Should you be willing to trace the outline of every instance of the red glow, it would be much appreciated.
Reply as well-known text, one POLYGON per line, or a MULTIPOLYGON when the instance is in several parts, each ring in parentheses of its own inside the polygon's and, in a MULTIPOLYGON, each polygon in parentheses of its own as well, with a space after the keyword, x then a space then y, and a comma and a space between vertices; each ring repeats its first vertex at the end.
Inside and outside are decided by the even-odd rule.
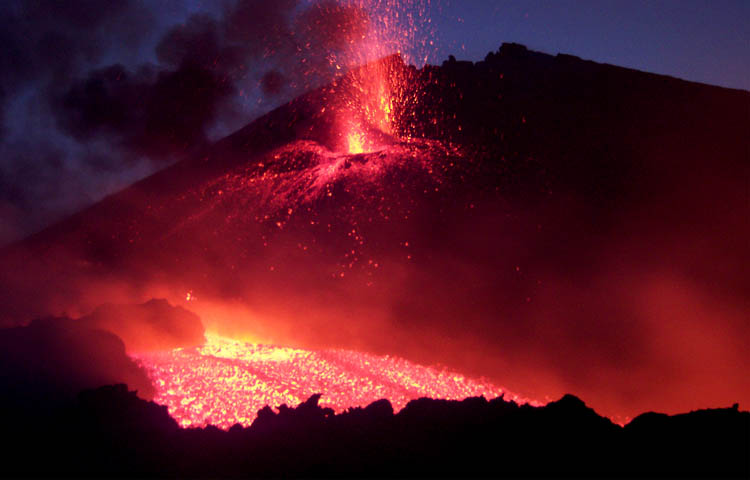
POLYGON ((418 101, 420 96, 413 87, 401 68, 394 68, 393 61, 377 61, 388 58, 403 58, 407 64, 423 64, 434 49, 433 32, 428 12, 430 8, 430 0, 360 0, 346 3, 347 7, 324 3, 320 11, 330 17, 335 10, 348 20, 334 30, 348 33, 345 47, 329 54, 328 61, 338 77, 344 81, 327 107, 335 111, 338 118, 340 144, 347 153, 354 154, 374 151, 381 147, 383 137, 404 138, 409 126, 399 118, 397 110, 414 101, 418 101), (357 24, 362 28, 351 28, 357 24))
POLYGON ((316 393, 322 393, 321 405, 341 412, 350 407, 365 406, 381 398, 388 398, 397 412, 410 400, 422 397, 457 399, 482 395, 490 399, 505 393, 506 398, 521 402, 525 401, 483 380, 473 380, 456 373, 417 365, 397 357, 379 356, 342 349, 308 350, 246 343, 208 334, 206 344, 201 347, 137 355, 138 359, 152 377, 156 391, 154 401, 167 406, 171 415, 184 427, 196 427, 210 424, 226 429, 237 423, 247 426, 255 419, 257 411, 266 406, 297 405, 316 393))
POLYGON ((360 67, 348 75, 340 87, 329 105, 337 118, 338 136, 343 138, 344 150, 352 155, 381 149, 389 140, 400 138, 400 134, 404 129, 400 127, 394 113, 394 102, 401 101, 395 97, 405 90, 403 82, 407 80, 398 73, 403 73, 399 67, 401 60, 396 57, 390 57, 360 67))

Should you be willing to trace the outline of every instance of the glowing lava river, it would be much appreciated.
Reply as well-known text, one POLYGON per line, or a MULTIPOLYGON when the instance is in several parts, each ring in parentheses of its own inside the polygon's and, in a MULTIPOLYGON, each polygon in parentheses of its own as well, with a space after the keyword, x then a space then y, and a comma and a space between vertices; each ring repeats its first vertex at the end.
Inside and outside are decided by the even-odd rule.
POLYGON ((351 407, 363 407, 379 399, 388 398, 397 412, 410 400, 422 397, 461 399, 473 396, 497 397, 504 393, 507 399, 524 401, 485 381, 471 379, 456 373, 418 365, 397 357, 381 356, 341 349, 309 350, 246 343, 218 336, 207 335, 207 341, 203 346, 135 355, 140 364, 149 372, 156 390, 155 402, 167 406, 170 413, 182 427, 199 427, 211 424, 226 429, 237 423, 249 427, 260 409, 267 405, 277 407, 281 405, 296 406, 315 393, 322 393, 321 406, 333 408, 337 414, 351 407))

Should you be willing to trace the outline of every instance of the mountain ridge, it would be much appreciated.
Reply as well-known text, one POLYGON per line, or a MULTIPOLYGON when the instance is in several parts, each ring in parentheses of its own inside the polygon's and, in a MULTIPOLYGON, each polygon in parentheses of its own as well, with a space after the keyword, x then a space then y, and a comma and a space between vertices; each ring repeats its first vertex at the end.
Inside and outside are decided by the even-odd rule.
MULTIPOLYGON (((208 152, 200 152, 188 158, 166 167, 118 191, 108 195, 86 208, 56 223, 0 249, 0 251, 10 249, 43 234, 48 230, 59 230, 65 224, 102 202, 111 202, 127 191, 157 182, 150 177, 160 177, 177 168, 183 168, 187 165, 195 166, 210 162, 210 151, 215 148, 220 151, 224 149, 235 150, 239 144, 245 146, 251 141, 262 141, 262 132, 256 131, 264 128, 271 128, 274 124, 283 123, 283 119, 298 105, 304 103, 309 96, 326 90, 330 86, 324 85, 268 112, 253 120, 245 126, 230 134, 213 142, 208 148, 208 152), (246 137, 252 137, 249 142, 246 137)), ((473 67, 489 63, 498 58, 533 59, 556 62, 560 66, 586 67, 597 71, 609 70, 671 83, 688 85, 703 89, 720 90, 731 92, 745 96, 744 100, 750 107, 750 91, 713 85, 705 83, 687 80, 668 75, 655 73, 617 65, 584 59, 578 56, 564 53, 551 54, 530 50, 522 44, 507 42, 501 45, 497 52, 491 52, 482 60, 476 62, 443 60, 442 67, 465 67, 469 65, 473 67)), ((385 59, 398 58, 404 68, 409 68, 401 59, 397 53, 385 59)), ((427 70, 437 68, 432 65, 427 65, 423 68, 427 70)), ((272 147, 268 146, 260 149, 259 154, 272 147)))

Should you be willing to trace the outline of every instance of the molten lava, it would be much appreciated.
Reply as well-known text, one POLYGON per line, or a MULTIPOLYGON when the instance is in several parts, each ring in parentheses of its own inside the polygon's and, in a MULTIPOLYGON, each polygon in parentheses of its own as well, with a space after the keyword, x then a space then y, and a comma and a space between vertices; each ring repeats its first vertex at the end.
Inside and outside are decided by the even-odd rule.
POLYGON ((496 397, 503 394, 509 399, 524 401, 483 380, 473 380, 457 373, 417 365, 398 357, 380 356, 341 349, 307 350, 276 346, 252 344, 207 334, 207 343, 200 347, 136 355, 137 360, 147 369, 156 389, 155 401, 168 407, 170 413, 182 427, 199 427, 211 424, 226 429, 237 423, 247 426, 255 419, 257 411, 266 406, 297 405, 316 393, 322 393, 321 405, 340 412, 352 407, 365 406, 381 398, 388 398, 397 412, 410 400, 422 397, 458 399, 474 396, 496 397))
POLYGON ((364 153, 364 148, 363 144, 362 137, 358 132, 352 132, 347 135, 348 151, 351 155, 352 154, 364 153))

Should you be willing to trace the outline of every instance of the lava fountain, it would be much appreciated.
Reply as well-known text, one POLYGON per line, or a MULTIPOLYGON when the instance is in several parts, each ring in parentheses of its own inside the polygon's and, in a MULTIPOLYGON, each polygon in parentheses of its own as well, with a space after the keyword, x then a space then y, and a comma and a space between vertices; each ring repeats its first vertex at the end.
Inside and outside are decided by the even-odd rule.
POLYGON ((346 47, 330 53, 328 60, 335 79, 333 84, 338 97, 329 101, 327 108, 333 109, 338 117, 338 150, 351 154, 365 153, 379 150, 384 142, 383 138, 408 137, 409 126, 399 114, 408 103, 419 101, 419 91, 408 85, 410 80, 403 69, 394 67, 393 58, 403 59, 408 64, 425 64, 436 45, 431 39, 434 35, 429 14, 430 2, 425 0, 361 0, 352 2, 321 2, 317 8, 329 15, 336 13, 343 15, 341 28, 347 36, 346 47), (353 27, 360 23, 361 29, 353 27))
POLYGON ((471 379, 457 373, 441 369, 421 366, 394 356, 380 356, 344 349, 309 350, 269 345, 252 344, 208 334, 204 346, 135 355, 140 364, 149 372, 156 389, 155 401, 168 407, 170 413, 182 427, 202 427, 210 424, 226 430, 237 423, 248 427, 264 406, 297 405, 316 393, 322 393, 321 405, 332 408, 337 413, 352 407, 363 407, 382 398, 389 399, 397 412, 410 400, 422 397, 461 399, 474 396, 493 398, 501 395, 518 402, 526 401, 484 380, 471 379))

